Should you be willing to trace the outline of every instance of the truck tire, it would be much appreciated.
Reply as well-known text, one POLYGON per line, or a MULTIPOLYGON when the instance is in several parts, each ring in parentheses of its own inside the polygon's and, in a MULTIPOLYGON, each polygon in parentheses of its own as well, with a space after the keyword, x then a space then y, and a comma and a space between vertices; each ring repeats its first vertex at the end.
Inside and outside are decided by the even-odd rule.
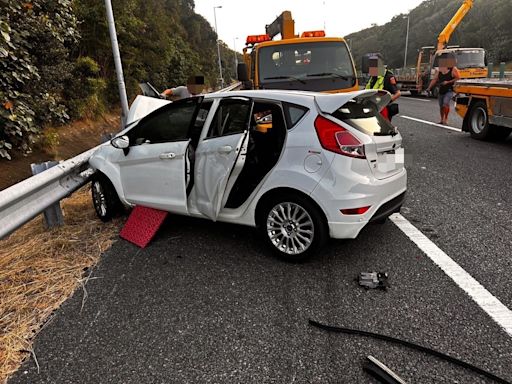
POLYGON ((470 134, 472 138, 479 140, 487 140, 491 138, 491 134, 492 128, 489 123, 487 107, 485 102, 481 101, 476 101, 478 102, 473 103, 470 109, 467 122, 470 134))
POLYGON ((411 90, 410 93, 412 97, 416 97, 418 95, 418 91, 416 90, 411 90))
POLYGON ((431 92, 431 96, 432 98, 436 98, 437 99, 439 95, 439 89, 437 86, 433 88, 431 92))
POLYGON ((508 138, 512 131, 512 129, 506 127, 498 126, 494 126, 493 124, 492 129, 492 139, 499 140, 504 140, 508 138))

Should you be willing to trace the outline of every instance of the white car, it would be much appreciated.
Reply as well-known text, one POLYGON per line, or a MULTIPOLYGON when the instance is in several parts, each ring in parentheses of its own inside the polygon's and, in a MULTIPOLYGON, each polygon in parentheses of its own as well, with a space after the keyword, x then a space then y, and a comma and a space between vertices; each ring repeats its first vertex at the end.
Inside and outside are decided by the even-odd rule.
POLYGON ((302 261, 320 248, 329 236, 336 239, 353 238, 371 221, 382 221, 401 207, 406 191, 406 174, 403 158, 402 138, 393 125, 380 116, 379 110, 390 102, 389 94, 382 91, 363 91, 339 94, 292 91, 261 90, 214 93, 173 102, 138 96, 131 107, 126 129, 94 153, 89 162, 96 171, 92 184, 92 196, 97 215, 106 222, 124 206, 141 205, 183 215, 259 227, 270 247, 287 260, 302 261))

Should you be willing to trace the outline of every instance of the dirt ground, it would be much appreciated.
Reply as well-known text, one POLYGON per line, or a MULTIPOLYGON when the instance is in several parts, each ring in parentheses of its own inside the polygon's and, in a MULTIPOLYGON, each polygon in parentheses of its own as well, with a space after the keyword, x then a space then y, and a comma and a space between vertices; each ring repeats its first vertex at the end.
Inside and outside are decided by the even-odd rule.
POLYGON ((55 128, 58 135, 60 144, 57 147, 56 153, 49 153, 40 149, 35 146, 33 152, 25 156, 19 153, 14 153, 11 161, 0 158, 0 191, 31 176, 30 163, 39 163, 52 160, 64 160, 77 155, 101 143, 101 139, 102 135, 119 131, 120 125, 119 111, 115 111, 107 114, 94 121, 90 120, 83 120, 74 122, 70 124, 55 128))
MULTIPOLYGON (((98 261, 102 252, 111 245, 119 231, 122 218, 106 224, 97 219, 91 202, 89 186, 86 186, 61 202, 65 218, 65 225, 49 231, 45 229, 41 215, 0 242, 0 344, 0 383, 5 383, 9 375, 17 369, 23 359, 34 353, 31 346, 35 336, 56 310, 78 287, 82 286, 86 297, 85 286, 89 272, 98 261)), ((55 128, 60 142, 52 154, 35 147, 33 153, 25 156, 15 152, 11 161, 0 159, 0 191, 31 176, 30 164, 53 160, 62 160, 70 158, 100 144, 102 135, 119 131, 120 125, 119 110, 105 115, 94 121, 86 120, 55 128)))

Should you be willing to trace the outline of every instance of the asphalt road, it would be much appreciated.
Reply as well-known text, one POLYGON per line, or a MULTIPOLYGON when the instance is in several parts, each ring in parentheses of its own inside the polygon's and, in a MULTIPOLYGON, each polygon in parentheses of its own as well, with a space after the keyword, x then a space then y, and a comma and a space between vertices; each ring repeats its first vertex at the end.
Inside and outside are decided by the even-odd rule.
MULTIPOLYGON (((180 217, 170 217, 149 248, 142 250, 124 241, 118 241, 103 257, 87 286, 88 298, 81 312, 83 294, 80 290, 66 302, 36 339, 35 352, 40 367, 39 374, 33 359, 28 360, 8 383, 377 383, 361 369, 366 355, 373 355, 399 374, 408 383, 490 383, 494 382, 467 370, 409 348, 359 336, 330 333, 309 326, 307 319, 389 335, 420 344, 464 360, 512 382, 512 338, 392 222, 367 226, 356 240, 331 242, 319 256, 305 264, 295 265, 282 262, 270 256, 254 229, 180 217), (387 291, 367 290, 359 287, 355 279, 361 271, 388 271, 391 286, 387 291)), ((403 135, 409 179, 408 196, 402 214, 507 307, 512 308, 510 282, 512 271, 512 140, 494 143, 473 141, 468 135, 396 116, 395 121, 403 135)), ((401 97, 401 115, 435 122, 438 118, 436 101, 401 97)), ((450 125, 460 128, 460 119, 451 116, 450 125)))

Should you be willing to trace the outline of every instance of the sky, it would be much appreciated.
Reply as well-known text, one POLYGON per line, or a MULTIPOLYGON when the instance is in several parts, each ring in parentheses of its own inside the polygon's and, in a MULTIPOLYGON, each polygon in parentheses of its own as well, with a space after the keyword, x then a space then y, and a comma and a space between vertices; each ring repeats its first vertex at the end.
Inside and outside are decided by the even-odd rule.
POLYGON ((241 52, 247 35, 265 34, 265 24, 270 24, 283 10, 290 10, 295 23, 295 32, 299 34, 304 31, 325 29, 327 36, 342 37, 349 34, 369 27, 374 23, 382 25, 391 20, 393 16, 400 14, 406 14, 422 2, 421 0, 282 0, 195 0, 195 11, 205 17, 215 30, 214 13, 214 6, 223 6, 215 10, 219 36, 232 50, 235 46, 237 51, 241 52))

